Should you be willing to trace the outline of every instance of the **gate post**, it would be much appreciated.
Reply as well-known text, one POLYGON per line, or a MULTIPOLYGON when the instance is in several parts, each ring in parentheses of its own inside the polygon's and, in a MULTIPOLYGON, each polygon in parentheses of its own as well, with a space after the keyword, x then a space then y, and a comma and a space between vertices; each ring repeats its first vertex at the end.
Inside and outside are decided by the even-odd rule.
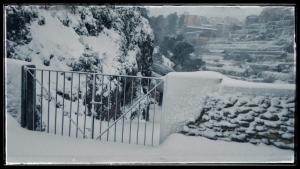
POLYGON ((21 126, 30 130, 35 130, 36 126, 36 122, 35 115, 36 115, 35 111, 36 91, 36 85, 35 80, 33 76, 35 76, 35 70, 29 69, 26 68, 35 68, 35 65, 23 65, 22 68, 22 80, 21 85, 22 83, 21 90, 21 126))

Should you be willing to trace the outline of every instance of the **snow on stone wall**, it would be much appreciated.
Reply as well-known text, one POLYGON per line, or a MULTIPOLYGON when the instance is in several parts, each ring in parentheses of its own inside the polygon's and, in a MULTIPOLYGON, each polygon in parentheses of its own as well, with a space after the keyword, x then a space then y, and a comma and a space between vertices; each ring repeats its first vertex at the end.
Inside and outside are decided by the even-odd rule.
POLYGON ((20 122, 21 101, 21 86, 22 78, 21 74, 23 65, 32 65, 30 64, 32 63, 23 61, 12 59, 7 59, 6 57, 5 62, 6 68, 5 73, 6 71, 5 78, 5 86, 6 90, 5 91, 6 107, 6 111, 12 113, 10 114, 20 122))
POLYGON ((199 72, 171 72, 165 76, 164 85, 163 108, 162 112, 160 129, 161 127, 160 139, 160 143, 164 141, 170 134, 180 130, 183 125, 187 120, 196 118, 200 112, 199 108, 204 104, 206 96, 209 93, 217 92, 221 83, 222 76, 220 73, 205 71, 199 72))
MULTIPOLYGON (((216 94, 222 98, 224 96, 229 94, 233 97, 239 97, 249 99, 253 97, 255 102, 259 98, 266 98, 265 100, 275 97, 282 101, 283 107, 279 108, 277 107, 281 105, 275 105, 278 115, 273 115, 267 110, 262 110, 263 114, 258 117, 259 113, 255 113, 255 112, 260 110, 260 107, 265 105, 257 105, 246 107, 240 107, 236 110, 232 110, 233 116, 244 110, 251 113, 242 116, 249 122, 249 118, 253 119, 257 117, 258 119, 269 120, 268 124, 281 128, 279 123, 282 115, 283 130, 278 135, 278 139, 272 139, 273 143, 279 147, 293 148, 293 144, 289 141, 288 145, 281 144, 287 140, 281 137, 293 137, 292 129, 289 130, 291 134, 287 134, 283 135, 286 128, 285 126, 292 127, 294 126, 289 124, 294 121, 293 120, 294 103, 289 104, 291 99, 294 98, 295 92, 295 85, 291 84, 280 84, 260 83, 248 82, 229 78, 217 72, 203 71, 198 72, 173 72, 166 75, 164 82, 164 87, 163 110, 161 120, 161 125, 160 142, 166 139, 167 136, 182 129, 184 125, 187 121, 196 121, 195 118, 199 119, 200 116, 203 112, 207 114, 207 112, 202 109, 208 108, 209 110, 217 108, 221 110, 226 109, 221 102, 214 104, 208 104, 211 95, 216 94), (273 116, 281 116, 277 120, 272 119, 273 116), (251 117, 254 113, 255 117, 251 117), (287 108, 286 106, 293 106, 287 108)), ((227 121, 225 116, 224 124, 232 128, 242 128, 235 125, 227 121)), ((215 135, 214 131, 210 132, 204 132, 206 137, 211 138, 215 135)), ((238 120, 238 123, 243 123, 243 119, 233 117, 229 120, 238 120)), ((223 99, 225 103, 232 101, 232 99, 223 99)), ((213 117, 219 113, 211 112, 210 113, 213 117)), ((238 129, 238 133, 243 132, 242 129, 238 129)), ((223 114, 218 114, 222 120, 223 114)), ((223 125, 217 121, 216 125, 223 125)), ((210 128, 215 128, 216 126, 211 125, 210 128)), ((209 116, 208 120, 214 120, 209 116)), ((270 112, 274 109, 270 108, 270 112)))

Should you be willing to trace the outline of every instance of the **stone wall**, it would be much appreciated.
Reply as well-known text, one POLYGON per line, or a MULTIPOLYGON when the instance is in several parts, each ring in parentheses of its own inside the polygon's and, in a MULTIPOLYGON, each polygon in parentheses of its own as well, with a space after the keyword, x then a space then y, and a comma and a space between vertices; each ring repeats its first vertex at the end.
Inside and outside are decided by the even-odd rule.
POLYGON ((287 149, 294 149, 294 126, 295 100, 293 96, 278 97, 245 95, 225 94, 217 94, 209 96, 204 107, 200 108, 202 111, 200 116, 197 120, 188 122, 182 131, 185 135, 202 136, 212 139, 218 139, 227 141, 248 142, 255 144, 263 143, 269 145, 273 145, 280 148, 287 149))

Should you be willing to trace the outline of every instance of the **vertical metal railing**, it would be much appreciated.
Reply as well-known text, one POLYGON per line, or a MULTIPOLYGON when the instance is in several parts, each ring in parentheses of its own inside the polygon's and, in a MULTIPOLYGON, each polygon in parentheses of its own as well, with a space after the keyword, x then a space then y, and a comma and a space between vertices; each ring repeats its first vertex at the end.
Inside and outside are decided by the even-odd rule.
MULTIPOLYGON (((68 130, 68 136, 79 137, 79 131, 83 138, 95 138, 101 140, 106 134, 106 141, 122 142, 147 145, 154 145, 158 138, 156 138, 158 129, 156 118, 156 108, 159 102, 157 90, 158 86, 162 85, 162 79, 158 78, 121 75, 111 75, 98 73, 67 71, 49 70, 43 69, 31 68, 37 72, 40 71, 40 75, 35 73, 34 78, 36 83, 40 85, 40 90, 38 94, 40 95, 39 109, 35 109, 40 118, 40 130, 43 131, 43 126, 47 126, 47 133, 52 133, 57 134, 57 130, 61 128, 61 136, 68 130), (48 102, 48 106, 43 106, 44 101, 48 102), (68 118, 68 124, 65 124, 65 118, 68 118), (69 106, 69 111, 66 110, 66 105, 69 106), (73 106, 77 106, 73 111, 73 106), (61 124, 56 122, 60 120, 61 124), (82 91, 81 86, 84 88, 82 91)), ((37 107, 37 103, 34 103, 33 107, 37 107)))

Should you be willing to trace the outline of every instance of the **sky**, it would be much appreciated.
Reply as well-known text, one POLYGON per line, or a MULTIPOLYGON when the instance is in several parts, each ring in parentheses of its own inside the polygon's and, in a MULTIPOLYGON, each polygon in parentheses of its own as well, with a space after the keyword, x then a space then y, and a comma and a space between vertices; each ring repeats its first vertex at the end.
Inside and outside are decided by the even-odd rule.
POLYGON ((263 8, 264 7, 256 6, 148 6, 147 9, 149 9, 149 15, 152 16, 164 15, 165 16, 171 13, 177 12, 177 14, 182 14, 186 12, 190 14, 205 16, 210 17, 225 17, 229 16, 230 17, 234 17, 242 21, 246 18, 246 16, 254 14, 255 15, 259 15, 263 8))

